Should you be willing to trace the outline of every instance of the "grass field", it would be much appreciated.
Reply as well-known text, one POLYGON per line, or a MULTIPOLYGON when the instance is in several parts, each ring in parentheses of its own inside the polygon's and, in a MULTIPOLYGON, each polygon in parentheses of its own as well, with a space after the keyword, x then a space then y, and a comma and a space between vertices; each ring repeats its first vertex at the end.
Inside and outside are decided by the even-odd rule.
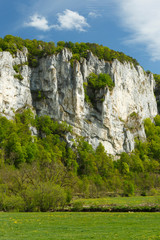
POLYGON ((81 199, 73 200, 71 204, 71 209, 77 211, 111 211, 115 212, 119 211, 123 212, 128 211, 143 211, 147 212, 151 211, 152 212, 156 211, 160 212, 160 196, 135 196, 131 197, 111 197, 92 199, 81 199))
POLYGON ((0 240, 83 240, 89 239, 100 240, 110 239, 127 240, 142 240, 146 239, 149 240, 153 239, 160 240, 160 213, 72 213, 67 212, 65 213, 57 213, 59 212, 51 213, 0 213, 0 240))
POLYGON ((72 204, 77 202, 81 202, 84 206, 103 206, 108 205, 129 206, 149 205, 159 205, 160 203, 160 196, 135 196, 131 197, 111 197, 90 199, 92 198, 86 199, 78 199, 73 201, 72 204))

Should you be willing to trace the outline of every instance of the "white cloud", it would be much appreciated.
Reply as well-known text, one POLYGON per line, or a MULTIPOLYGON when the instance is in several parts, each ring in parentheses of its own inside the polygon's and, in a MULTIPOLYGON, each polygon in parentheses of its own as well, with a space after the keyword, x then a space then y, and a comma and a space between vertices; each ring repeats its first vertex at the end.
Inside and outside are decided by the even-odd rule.
POLYGON ((94 11, 90 12, 89 12, 88 16, 94 18, 100 17, 102 15, 100 14, 99 14, 94 11))
POLYGON ((30 22, 26 23, 25 22, 25 26, 32 27, 34 27, 40 30, 46 31, 51 29, 52 27, 53 26, 49 26, 48 23, 48 22, 45 17, 41 16, 37 14, 32 15, 34 16, 30 16, 30 22))
POLYGON ((77 12, 66 9, 63 13, 58 13, 58 24, 53 27, 59 30, 71 30, 86 31, 85 28, 90 26, 89 25, 85 17, 81 15, 77 12))
POLYGON ((115 0, 117 3, 119 7, 119 14, 122 20, 124 25, 131 34, 130 38, 128 42, 131 43, 140 43, 145 44, 146 47, 149 54, 152 58, 152 60, 160 60, 160 16, 159 12, 160 8, 160 1, 158 0, 124 0, 118 1, 120 0, 115 0))
POLYGON ((37 14, 35 14, 32 16, 30 16, 30 21, 24 24, 25 26, 30 27, 34 27, 40 30, 46 31, 51 29, 53 28, 59 30, 71 30, 86 31, 85 27, 89 27, 89 25, 85 17, 81 15, 77 12, 66 9, 63 13, 58 13, 57 15, 58 19, 58 23, 54 25, 50 25, 45 17, 37 14))

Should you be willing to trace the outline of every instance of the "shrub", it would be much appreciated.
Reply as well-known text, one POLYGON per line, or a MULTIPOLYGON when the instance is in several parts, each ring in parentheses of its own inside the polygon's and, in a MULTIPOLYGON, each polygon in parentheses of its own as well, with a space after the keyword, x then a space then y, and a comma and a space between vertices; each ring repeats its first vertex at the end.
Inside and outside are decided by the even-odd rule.
POLYGON ((38 60, 34 58, 34 59, 31 60, 30 65, 30 66, 35 67, 39 66, 38 65, 38 60))
POLYGON ((6 211, 25 211, 25 203, 22 197, 18 195, 13 195, 9 196, 5 195, 3 201, 3 210, 6 211))
POLYGON ((134 194, 134 187, 133 183, 126 181, 124 183, 124 190, 123 195, 129 197, 129 196, 133 196, 134 194))
POLYGON ((18 65, 14 65, 13 68, 16 72, 17 73, 19 73, 19 66, 18 65))
POLYGON ((20 74, 15 74, 14 77, 20 80, 23 80, 23 76, 20 74))
POLYGON ((27 211, 44 211, 55 210, 59 207, 61 207, 63 208, 66 203, 66 194, 63 188, 50 182, 44 182, 46 183, 39 182, 41 183, 37 183, 37 187, 33 186, 28 187, 25 193, 25 199, 27 211))
POLYGON ((160 115, 156 115, 155 119, 154 117, 155 124, 156 126, 160 126, 160 115))
POLYGON ((76 212, 81 211, 82 211, 83 207, 83 202, 81 201, 77 201, 73 203, 73 205, 72 210, 76 212))
POLYGON ((57 43, 57 47, 58 46, 64 47, 65 46, 65 42, 63 41, 58 41, 57 43))
POLYGON ((132 112, 130 115, 131 118, 137 118, 138 116, 139 115, 135 112, 132 112))
POLYGON ((88 83, 83 83, 84 92, 85 96, 85 101, 89 104, 91 104, 91 100, 87 93, 87 89, 88 83))
POLYGON ((87 83, 83 83, 83 85, 85 96, 85 101, 90 104, 94 106, 95 106, 95 102, 98 100, 99 102, 103 102, 104 100, 104 95, 101 97, 97 99, 95 98, 96 94, 96 90, 105 89, 103 88, 108 87, 110 91, 111 90, 112 90, 114 86, 114 83, 111 78, 109 74, 101 73, 98 75, 94 73, 90 73, 90 74, 87 79, 87 83))
POLYGON ((96 73, 91 73, 88 77, 88 84, 91 88, 96 89, 104 88, 104 87, 108 86, 110 90, 114 87, 114 84, 109 74, 101 73, 98 75, 94 74, 96 73))
POLYGON ((153 74, 155 81, 158 86, 160 86, 160 75, 156 74, 153 74))

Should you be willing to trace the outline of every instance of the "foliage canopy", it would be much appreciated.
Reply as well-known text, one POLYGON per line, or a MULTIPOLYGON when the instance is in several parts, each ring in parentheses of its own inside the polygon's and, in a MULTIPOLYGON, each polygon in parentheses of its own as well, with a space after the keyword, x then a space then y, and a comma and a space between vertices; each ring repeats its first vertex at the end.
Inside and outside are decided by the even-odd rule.
POLYGON ((54 42, 45 42, 40 40, 32 39, 34 40, 25 39, 25 40, 19 37, 16 37, 11 35, 7 35, 3 38, 0 38, 0 51, 8 51, 13 55, 15 55, 17 51, 18 50, 22 51, 25 46, 28 50, 28 61, 30 66, 35 67, 38 65, 38 60, 39 58, 47 56, 47 55, 56 54, 62 51, 63 48, 67 48, 71 50, 73 54, 72 61, 77 60, 79 61, 81 57, 86 58, 87 60, 89 52, 91 52, 101 60, 103 59, 106 61, 113 61, 113 59, 117 59, 121 62, 129 62, 133 63, 134 66, 139 65, 137 61, 131 57, 124 54, 124 53, 112 50, 107 47, 93 43, 75 43, 69 42, 59 41, 56 46, 54 42))

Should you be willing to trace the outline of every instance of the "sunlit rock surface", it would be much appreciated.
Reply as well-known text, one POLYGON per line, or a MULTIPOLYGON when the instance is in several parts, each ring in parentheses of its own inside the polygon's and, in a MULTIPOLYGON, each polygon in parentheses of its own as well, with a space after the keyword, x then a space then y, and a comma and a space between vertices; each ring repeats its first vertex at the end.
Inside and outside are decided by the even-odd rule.
POLYGON ((123 151, 129 152, 134 149, 134 137, 146 138, 143 125, 143 120, 148 117, 152 119, 157 113, 157 105, 153 90, 154 88, 153 74, 147 75, 140 66, 134 67, 132 63, 120 63, 117 59, 111 63, 100 60, 89 52, 87 60, 82 58, 80 62, 76 61, 72 66, 70 61, 72 57, 72 53, 69 50, 65 49, 59 54, 40 59, 38 67, 30 69, 25 63, 27 60, 27 51, 25 48, 24 51, 18 53, 15 59, 7 52, 0 52, 0 108, 1 114, 6 115, 8 118, 13 117, 15 111, 26 106, 33 106, 38 115, 48 115, 54 119, 60 121, 65 121, 73 127, 74 134, 84 136, 96 148, 101 141, 108 153, 117 154, 123 151), (102 73, 108 73, 116 85, 111 92, 108 88, 97 90, 95 94, 95 102, 94 107, 84 101, 85 97, 83 83, 87 81, 87 77, 92 72, 97 74, 102 73), (21 64, 21 74, 24 80, 19 80, 13 76, 17 73, 13 69, 14 64, 21 64))

